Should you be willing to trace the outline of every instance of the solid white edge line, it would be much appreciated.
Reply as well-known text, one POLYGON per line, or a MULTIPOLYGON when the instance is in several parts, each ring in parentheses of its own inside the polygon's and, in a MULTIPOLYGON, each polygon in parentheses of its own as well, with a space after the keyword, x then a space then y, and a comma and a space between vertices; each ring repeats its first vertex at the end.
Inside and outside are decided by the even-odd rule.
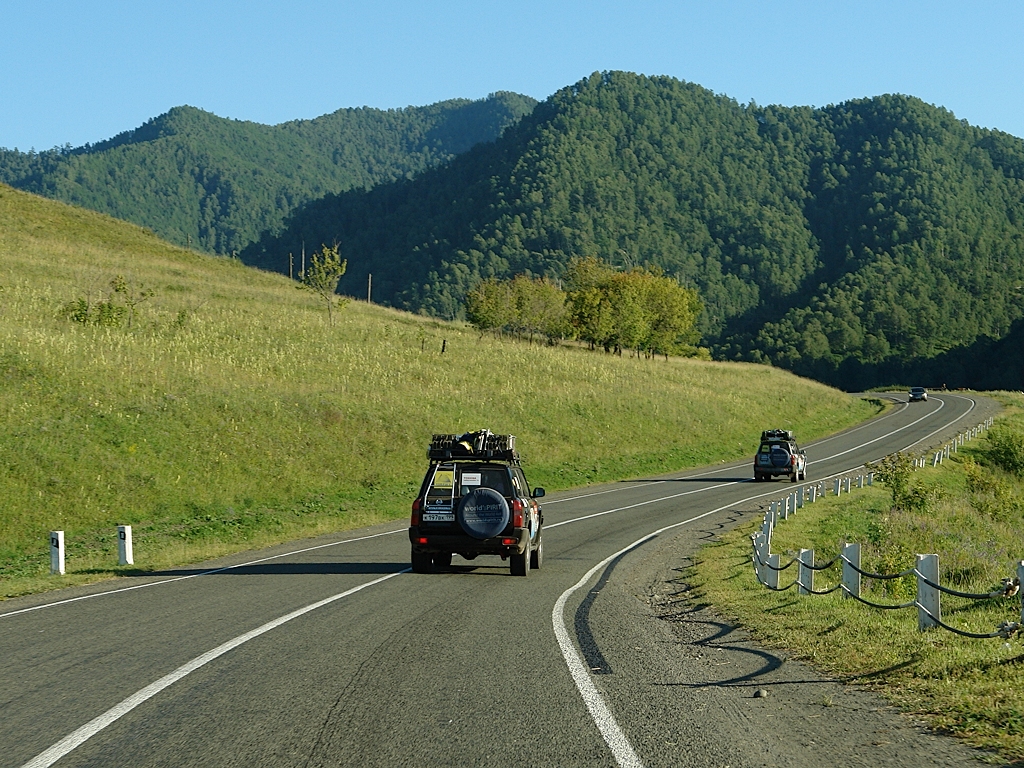
MULTIPOLYGON (((581 494, 576 496, 544 501, 544 505, 551 505, 636 488, 642 481, 622 481, 623 485, 602 491, 581 494)), ((851 428, 808 444, 804 447, 810 448, 817 446, 876 424, 895 415, 900 412, 895 410, 880 417, 874 418, 856 427, 851 428)), ((748 461, 741 459, 700 473, 683 475, 664 480, 658 480, 642 483, 647 487, 679 479, 690 479, 718 473, 735 466, 741 466, 748 461)), ((906 402, 895 400, 897 404, 908 406, 906 402)), ((931 413, 941 410, 941 406, 931 413)), ((826 460, 834 457, 819 460, 826 460)))
POLYGON ((407 531, 407 527, 396 530, 324 544, 283 553, 238 564, 173 578, 137 585, 109 590, 39 605, 0 614, 0 619, 11 616, 58 606, 93 598, 122 593, 223 572, 289 556, 316 550, 380 537, 407 531))
POLYGON ((89 739, 146 701, 189 674, 237 647, 298 617, 401 574, 410 572, 409 568, 378 578, 301 608, 236 637, 197 657, 137 692, 73 732, 23 765, 23 768, 47 768, 89 739))

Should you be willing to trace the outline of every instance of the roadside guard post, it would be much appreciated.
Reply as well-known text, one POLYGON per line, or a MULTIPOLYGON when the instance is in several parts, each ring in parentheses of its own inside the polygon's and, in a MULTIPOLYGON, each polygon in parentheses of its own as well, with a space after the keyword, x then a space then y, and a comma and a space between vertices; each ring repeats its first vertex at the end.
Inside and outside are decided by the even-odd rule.
POLYGON ((65 554, 64 531, 50 531, 51 574, 65 575, 65 554))
POLYGON ((119 565, 134 565, 132 537, 132 529, 130 525, 118 525, 118 541, 119 565))

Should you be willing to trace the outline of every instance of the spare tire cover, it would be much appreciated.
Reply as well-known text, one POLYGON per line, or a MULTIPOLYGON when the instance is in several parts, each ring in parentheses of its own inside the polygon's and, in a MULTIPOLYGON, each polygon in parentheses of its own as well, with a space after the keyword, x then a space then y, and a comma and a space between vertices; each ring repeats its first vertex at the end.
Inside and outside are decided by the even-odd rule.
POLYGON ((791 464, 791 457, 789 451, 781 445, 776 445, 771 447, 771 459, 773 467, 782 468, 791 464))
POLYGON ((469 535, 478 539, 484 539, 496 536, 504 530, 509 520, 509 506, 505 498, 495 490, 480 486, 462 498, 457 509, 457 520, 464 531, 469 535))

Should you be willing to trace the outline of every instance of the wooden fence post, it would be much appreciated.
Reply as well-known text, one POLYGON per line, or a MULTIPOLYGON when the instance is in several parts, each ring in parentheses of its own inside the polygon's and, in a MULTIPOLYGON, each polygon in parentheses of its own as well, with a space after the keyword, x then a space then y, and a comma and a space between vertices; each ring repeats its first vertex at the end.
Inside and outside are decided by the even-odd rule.
POLYGON ((811 549, 800 549, 799 556, 798 593, 802 595, 810 594, 813 589, 814 577, 814 570, 808 566, 813 566, 814 562, 814 551, 811 549))
POLYGON ((780 566, 780 554, 769 554, 767 562, 770 567, 767 569, 766 580, 767 586, 778 590, 780 572, 778 569, 780 566))
POLYGON ((861 549, 859 543, 848 543, 843 545, 842 554, 842 582, 844 586, 844 598, 859 597, 861 588, 861 574, 852 566, 861 567, 861 549))
POLYGON ((916 563, 917 579, 917 597, 919 624, 919 630, 922 631, 937 626, 935 619, 941 619, 940 596, 939 590, 925 583, 924 578, 928 579, 935 584, 939 584, 939 567, 937 554, 918 554, 916 563))

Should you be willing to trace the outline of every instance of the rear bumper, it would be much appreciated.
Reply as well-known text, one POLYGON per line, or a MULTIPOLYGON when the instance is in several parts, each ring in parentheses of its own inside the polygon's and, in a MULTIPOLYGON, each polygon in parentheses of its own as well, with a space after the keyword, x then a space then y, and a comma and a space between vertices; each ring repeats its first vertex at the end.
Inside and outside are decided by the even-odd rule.
POLYGON ((781 475, 790 476, 796 471, 796 467, 790 466, 780 468, 776 467, 762 467, 754 465, 754 471, 755 475, 772 476, 779 476, 781 475))
POLYGON ((466 535, 436 534, 420 526, 409 526, 409 536, 412 547, 415 551, 433 553, 453 553, 471 555, 491 554, 506 556, 513 554, 522 554, 529 547, 530 533, 528 528, 515 528, 509 533, 503 533, 499 536, 481 540, 466 535), (515 544, 502 543, 507 539, 515 539, 515 544))

